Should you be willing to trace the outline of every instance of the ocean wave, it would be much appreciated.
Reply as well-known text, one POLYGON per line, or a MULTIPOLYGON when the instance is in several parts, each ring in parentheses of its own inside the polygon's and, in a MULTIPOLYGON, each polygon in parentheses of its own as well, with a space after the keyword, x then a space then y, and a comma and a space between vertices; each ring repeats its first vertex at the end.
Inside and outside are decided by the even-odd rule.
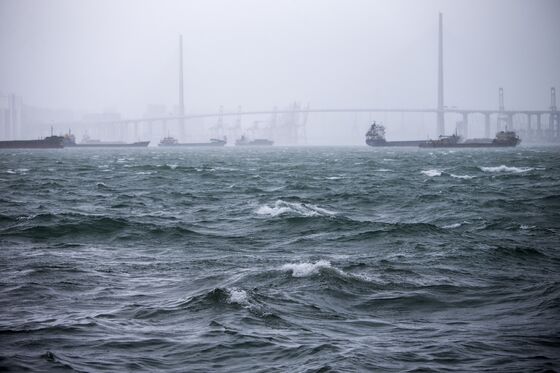
POLYGON ((450 176, 454 178, 465 179, 470 179, 474 178, 474 176, 468 175, 460 175, 450 174, 450 176))
POLYGON ((102 234, 106 235, 118 232, 128 227, 129 223, 125 220, 118 218, 114 218, 94 216, 83 220, 72 219, 72 221, 59 221, 55 224, 43 225, 25 226, 21 227, 15 226, 1 232, 1 235, 6 236, 14 235, 38 239, 48 239, 65 236, 69 236, 76 237, 82 235, 90 235, 102 234))
POLYGON ((226 289, 229 295, 228 298, 228 303, 236 303, 242 305, 247 305, 248 303, 248 296, 246 291, 245 290, 237 289, 226 289))
POLYGON ((281 200, 277 200, 273 206, 265 205, 259 207, 255 212, 259 215, 266 215, 274 217, 285 214, 293 214, 307 217, 318 216, 332 216, 336 213, 312 204, 300 203, 292 202, 288 202, 281 200))
POLYGON ((182 310, 187 309, 193 311, 206 309, 219 306, 223 307, 225 305, 238 305, 246 307, 251 305, 250 298, 246 290, 236 288, 218 287, 193 296, 169 307, 165 309, 168 312, 182 312, 182 310))
POLYGON ((12 169, 8 169, 4 172, 6 173, 11 174, 25 174, 31 170, 27 168, 19 168, 14 170, 12 169))
POLYGON ((528 167, 511 167, 503 165, 499 165, 501 166, 489 167, 479 167, 481 171, 486 172, 497 173, 504 172, 517 173, 521 173, 528 172, 534 170, 534 168, 528 167))
POLYGON ((429 177, 441 176, 443 171, 435 169, 429 169, 431 170, 427 170, 421 171, 421 173, 429 177))
POLYGON ((314 263, 307 262, 297 263, 290 263, 282 265, 280 268, 283 271, 291 272, 293 277, 307 277, 312 276, 318 273, 321 269, 328 268, 332 268, 330 262, 326 260, 320 260, 314 263))
POLYGON ((442 226, 443 229, 452 229, 460 227, 463 224, 459 223, 455 223, 453 224, 442 226))

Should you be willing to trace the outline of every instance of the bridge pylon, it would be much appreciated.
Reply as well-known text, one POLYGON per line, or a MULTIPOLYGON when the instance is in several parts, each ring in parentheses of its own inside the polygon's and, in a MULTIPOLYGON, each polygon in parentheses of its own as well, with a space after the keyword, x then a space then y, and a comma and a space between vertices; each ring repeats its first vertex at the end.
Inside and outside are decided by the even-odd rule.
POLYGON ((499 87, 499 107, 498 111, 499 111, 497 119, 496 131, 498 132, 508 128, 510 124, 510 117, 505 113, 504 96, 504 91, 502 87, 499 87))
POLYGON ((438 90, 437 113, 437 128, 438 136, 445 134, 445 130, 444 93, 444 85, 443 62, 443 17, 442 13, 439 13, 439 21, 438 44, 438 90))
POLYGON ((556 102, 556 92, 555 87, 551 87, 550 98, 551 99, 550 110, 551 112, 549 116, 549 133, 550 139, 556 139, 560 138, 560 114, 557 109, 556 102))

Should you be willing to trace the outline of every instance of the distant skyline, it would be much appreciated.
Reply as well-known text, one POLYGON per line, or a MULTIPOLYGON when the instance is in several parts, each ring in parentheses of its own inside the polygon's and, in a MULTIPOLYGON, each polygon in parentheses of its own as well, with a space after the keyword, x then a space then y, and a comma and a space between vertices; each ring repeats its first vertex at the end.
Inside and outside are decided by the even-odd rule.
POLYGON ((449 106, 495 108, 498 104, 498 87, 504 87, 507 108, 547 108, 550 86, 560 87, 560 51, 558 40, 560 33, 560 0, 529 1, 511 0, 476 1, 305 1, 216 0, 204 1, 29 1, 0 0, 0 92, 21 95, 27 104, 48 108, 96 112, 116 109, 125 117, 141 117, 149 104, 164 105, 171 110, 178 102, 178 36, 183 34, 185 99, 185 113, 216 111, 219 105, 235 111, 239 104, 246 110, 268 109, 298 101, 316 107, 435 107, 437 103, 437 32, 439 11, 444 17, 445 104, 449 106))

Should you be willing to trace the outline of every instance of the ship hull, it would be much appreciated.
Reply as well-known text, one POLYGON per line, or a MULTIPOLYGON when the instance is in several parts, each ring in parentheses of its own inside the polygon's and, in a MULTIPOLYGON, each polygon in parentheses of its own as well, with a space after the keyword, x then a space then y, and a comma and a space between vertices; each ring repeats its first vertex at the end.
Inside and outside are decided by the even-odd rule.
POLYGON ((274 142, 266 140, 264 141, 260 141, 242 142, 236 142, 235 146, 272 146, 274 142))
POLYGON ((422 148, 494 148, 513 147, 517 146, 517 143, 498 144, 494 143, 471 143, 449 144, 438 144, 424 143, 419 145, 422 148))
POLYGON ((18 140, 4 141, 0 141, 0 149, 50 149, 63 148, 63 137, 54 136, 41 140, 18 140))
POLYGON ((67 143, 66 147, 75 148, 115 148, 142 147, 146 147, 149 145, 149 141, 141 141, 143 142, 127 143, 120 144, 108 143, 85 144, 78 144, 68 145, 67 143))
POLYGON ((226 145, 225 141, 222 143, 187 143, 167 144, 160 144, 157 146, 162 147, 222 147, 226 145))
POLYGON ((426 143, 426 141, 418 140, 412 140, 410 141, 372 141, 366 142, 367 145, 373 147, 417 147, 421 145, 422 144, 426 143))

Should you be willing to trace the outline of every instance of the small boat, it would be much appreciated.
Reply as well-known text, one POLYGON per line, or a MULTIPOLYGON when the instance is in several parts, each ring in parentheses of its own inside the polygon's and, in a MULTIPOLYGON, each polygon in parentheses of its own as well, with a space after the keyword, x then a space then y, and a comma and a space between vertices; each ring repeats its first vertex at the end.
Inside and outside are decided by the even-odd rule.
POLYGON ((246 136, 242 135, 240 139, 236 140, 235 145, 238 146, 269 146, 273 145, 273 141, 272 140, 264 139, 259 139, 249 140, 246 136))
POLYGON ((74 134, 69 133, 64 136, 64 146, 67 147, 89 148, 96 147, 147 147, 150 141, 144 141, 129 143, 118 141, 103 141, 95 139, 90 139, 86 134, 80 143, 76 143, 74 134))
POLYGON ((216 139, 214 138, 210 139, 210 142, 200 143, 179 143, 178 140, 171 136, 167 136, 161 140, 158 146, 163 147, 216 147, 225 146, 227 142, 227 138, 221 139, 216 139))
POLYGON ((516 147, 521 141, 514 131, 501 131, 496 134, 495 139, 468 139, 461 142, 462 138, 456 134, 449 136, 440 136, 438 140, 431 140, 419 145, 421 148, 471 148, 494 147, 516 147))
POLYGON ((422 140, 400 141, 386 141, 385 136, 385 128, 382 124, 377 124, 375 120, 366 133, 366 144, 373 147, 385 147, 408 146, 418 146, 426 141, 422 140))

